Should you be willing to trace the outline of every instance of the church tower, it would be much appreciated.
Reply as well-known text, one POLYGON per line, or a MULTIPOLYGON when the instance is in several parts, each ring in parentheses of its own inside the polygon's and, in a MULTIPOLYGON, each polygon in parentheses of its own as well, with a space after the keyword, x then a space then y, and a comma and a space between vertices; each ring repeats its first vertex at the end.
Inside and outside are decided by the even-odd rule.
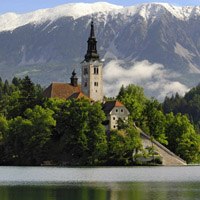
POLYGON ((103 62, 101 61, 97 51, 97 42, 94 31, 94 26, 93 21, 92 19, 91 26, 90 35, 87 42, 88 43, 88 47, 86 55, 84 60, 81 64, 82 68, 82 78, 81 89, 83 93, 92 99, 94 99, 96 101, 103 101, 103 62))

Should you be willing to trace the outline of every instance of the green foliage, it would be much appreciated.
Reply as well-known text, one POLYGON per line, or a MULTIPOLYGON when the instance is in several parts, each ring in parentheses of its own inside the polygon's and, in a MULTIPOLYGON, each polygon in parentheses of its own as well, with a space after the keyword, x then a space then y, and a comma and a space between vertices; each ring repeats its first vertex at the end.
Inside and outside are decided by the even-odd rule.
POLYGON ((4 94, 10 94, 10 90, 8 80, 6 80, 4 84, 3 89, 4 94))
POLYGON ((148 100, 145 102, 145 106, 143 112, 144 120, 143 127, 145 123, 146 127, 142 128, 151 136, 153 136, 154 139, 161 143, 166 145, 168 144, 167 139, 167 138, 165 135, 165 125, 166 121, 165 117, 163 113, 160 109, 161 106, 157 100, 151 99, 152 100, 148 100))
POLYGON ((165 117, 162 111, 161 110, 161 106, 158 102, 157 100, 152 99, 150 100, 145 97, 143 88, 133 85, 129 85, 125 88, 122 86, 118 95, 117 98, 126 106, 130 113, 130 120, 136 124, 138 126, 144 131, 151 136, 154 136, 155 139, 164 144, 167 144, 167 139, 165 135, 165 117))
POLYGON ((3 115, 0 115, 0 142, 2 140, 3 136, 7 130, 8 128, 8 123, 6 119, 3 115))
POLYGON ((107 136, 102 122, 106 119, 100 102, 92 103, 86 98, 69 100, 61 99, 48 99, 43 97, 42 92, 43 90, 40 85, 35 85, 27 75, 24 79, 13 78, 11 85, 6 80, 4 84, 0 78, 0 164, 15 165, 39 165, 45 160, 51 160, 58 164, 77 165, 133 165, 138 156, 138 152, 143 152, 140 135, 136 128, 136 125, 149 135, 152 139, 164 144, 172 151, 184 159, 188 162, 199 162, 200 146, 200 136, 195 133, 200 128, 200 86, 198 86, 187 93, 185 97, 181 97, 177 94, 170 99, 166 97, 163 107, 156 99, 147 99, 144 94, 143 88, 134 85, 130 85, 126 87, 122 86, 117 97, 118 100, 126 106, 130 113, 129 119, 125 122, 119 118, 117 127, 121 130, 113 130, 107 136), (169 113, 164 115, 162 109, 166 112, 173 111, 178 114, 169 113), (180 111, 187 114, 187 116, 179 113, 180 111), (193 126, 190 122, 195 123, 193 126), (132 155, 135 155, 135 160, 132 155))
POLYGON ((53 132, 53 140, 51 144, 49 144, 53 146, 54 141, 59 143, 60 147, 58 151, 61 156, 58 158, 60 162, 62 161, 68 163, 72 165, 95 165, 99 164, 104 161, 107 151, 107 144, 105 132, 105 129, 102 123, 105 119, 105 115, 102 109, 101 104, 97 102, 93 104, 88 100, 84 98, 80 99, 73 99, 72 101, 68 101, 61 99, 48 99, 45 103, 45 105, 54 111, 54 117, 57 123, 55 128, 53 132))
POLYGON ((134 151, 137 152, 142 149, 142 145, 140 137, 140 133, 133 127, 135 126, 128 126, 123 130, 113 130, 109 132, 108 139, 108 164, 111 165, 134 165, 133 154, 134 151))
POLYGON ((7 86, 9 91, 8 92, 4 92, 0 98, 0 113, 2 113, 7 116, 8 120, 18 116, 23 116, 24 111, 28 108, 32 108, 36 105, 38 105, 42 104, 43 95, 42 94, 43 89, 38 85, 36 86, 34 85, 28 76, 21 80, 21 79, 14 78, 11 84, 9 86, 9 83, 5 81, 4 88, 6 84, 7 86))
POLYGON ((33 82, 32 82, 28 76, 26 76, 22 81, 21 94, 20 98, 20 102, 22 106, 21 109, 22 109, 21 112, 22 114, 26 109, 27 108, 33 108, 35 106, 36 102, 36 95, 33 82))
POLYGON ((44 146, 50 138, 51 134, 51 126, 55 126, 56 122, 52 116, 54 112, 48 109, 44 109, 40 106, 36 106, 32 109, 28 108, 25 112, 25 118, 18 116, 8 121, 8 130, 5 131, 5 150, 7 155, 7 159, 8 159, 10 163, 20 165, 31 165, 40 164, 42 160, 42 151, 44 146))
POLYGON ((196 134, 194 128, 190 123, 190 122, 186 116, 179 113, 177 115, 173 115, 173 113, 171 113, 166 115, 166 124, 165 126, 166 130, 166 134, 168 138, 168 148, 185 160, 188 162, 195 162, 199 161, 200 147, 200 139, 199 135, 196 134))
MULTIPOLYGON (((163 106, 156 100, 152 98, 151 100, 146 98, 143 93, 143 89, 137 86, 131 85, 126 87, 122 86, 119 93, 117 97, 128 109, 130 113, 130 122, 135 123, 139 127, 153 139, 167 146, 171 151, 175 153, 188 162, 197 162, 199 158, 200 151, 199 150, 199 143, 200 145, 199 136, 195 132, 193 125, 191 124, 186 115, 177 114, 179 112, 187 113, 187 114, 192 122, 194 118, 195 128, 197 130, 199 130, 199 124, 198 119, 200 115, 200 86, 197 86, 197 88, 193 89, 185 95, 185 99, 177 94, 171 98, 166 97, 163 106), (172 113, 164 115, 162 109, 163 108, 165 112, 169 112, 173 110, 176 115, 172 113), (193 137, 194 143, 192 140, 193 137)), ((124 124, 119 121, 119 127, 122 128, 124 124)))
POLYGON ((142 113, 144 106, 145 102, 147 99, 144 94, 144 90, 142 87, 136 86, 132 84, 133 85, 129 85, 125 88, 122 86, 117 96, 117 100, 124 104, 129 111, 130 113, 130 118, 138 125, 140 125, 142 123, 142 119, 143 119, 142 113))
POLYGON ((175 114, 179 113, 186 114, 190 120, 191 123, 194 124, 196 132, 199 133, 200 133, 200 110, 200 84, 193 88, 187 92, 184 97, 182 97, 177 94, 176 94, 175 98, 174 96, 170 97, 172 98, 166 97, 164 102, 163 103, 163 107, 164 113, 168 113, 172 112, 175 114))

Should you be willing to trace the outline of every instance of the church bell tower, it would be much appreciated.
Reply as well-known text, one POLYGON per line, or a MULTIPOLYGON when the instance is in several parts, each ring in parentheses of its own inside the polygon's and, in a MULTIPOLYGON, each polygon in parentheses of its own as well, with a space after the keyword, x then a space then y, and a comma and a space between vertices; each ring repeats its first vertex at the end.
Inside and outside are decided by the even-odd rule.
POLYGON ((103 62, 101 61, 97 51, 97 42, 94 31, 94 28, 93 19, 91 23, 90 35, 87 42, 88 43, 88 47, 86 55, 84 60, 81 64, 82 68, 82 80, 81 89, 84 94, 93 99, 96 101, 103 101, 103 62))

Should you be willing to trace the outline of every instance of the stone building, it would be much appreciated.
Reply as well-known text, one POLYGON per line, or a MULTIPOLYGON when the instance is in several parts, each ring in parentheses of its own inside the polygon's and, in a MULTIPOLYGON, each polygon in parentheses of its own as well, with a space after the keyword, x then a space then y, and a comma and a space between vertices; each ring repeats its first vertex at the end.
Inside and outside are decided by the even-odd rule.
POLYGON ((68 99, 70 100, 74 98, 79 99, 84 97, 92 101, 90 102, 98 101, 102 102, 102 107, 106 115, 107 119, 106 118, 107 125, 105 126, 106 130, 117 129, 117 121, 119 118, 126 119, 128 118, 129 112, 124 105, 117 101, 103 102, 103 63, 98 53, 97 48, 97 41, 95 36, 93 19, 91 23, 90 34, 87 43, 88 43, 87 47, 87 51, 84 59, 81 63, 81 72, 82 72, 81 76, 82 80, 81 81, 81 85, 78 84, 78 79, 74 70, 72 73, 71 82, 69 83, 52 83, 44 92, 44 96, 51 98, 57 98, 55 97, 68 99))
POLYGON ((78 79, 76 75, 75 71, 72 72, 71 82, 69 83, 54 83, 56 82, 51 83, 51 85, 45 90, 43 94, 45 97, 52 98, 62 98, 66 99, 70 97, 73 94, 79 92, 81 92, 81 85, 78 84, 78 79))
POLYGON ((94 29, 93 20, 91 24, 90 36, 87 41, 88 45, 87 53, 86 53, 84 61, 81 63, 82 69, 82 83, 81 81, 82 88, 82 92, 89 97, 95 100, 96 101, 98 100, 102 102, 103 100, 103 64, 101 60, 97 51, 97 41, 95 36, 94 29))
POLYGON ((117 129, 118 124, 117 123, 118 119, 121 118, 123 120, 127 120, 130 113, 129 112, 127 108, 122 104, 118 101, 108 101, 104 103, 103 106, 102 106, 106 116, 106 121, 104 123, 106 130, 106 131, 114 129, 117 129))

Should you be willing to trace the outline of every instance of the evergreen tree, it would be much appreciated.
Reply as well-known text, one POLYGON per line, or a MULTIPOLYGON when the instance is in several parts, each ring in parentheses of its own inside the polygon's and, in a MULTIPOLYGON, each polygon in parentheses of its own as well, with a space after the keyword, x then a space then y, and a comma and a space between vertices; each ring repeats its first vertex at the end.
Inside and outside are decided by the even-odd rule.
POLYGON ((14 77, 12 81, 13 84, 18 88, 22 87, 21 86, 21 79, 20 79, 16 77, 14 77))
POLYGON ((0 100, 2 100, 4 95, 3 90, 0 86, 0 100))
POLYGON ((4 86, 3 89, 4 94, 10 94, 10 90, 8 80, 5 80, 4 86))
POLYGON ((4 85, 2 80, 0 76, 0 87, 2 90, 4 85))
POLYGON ((22 113, 28 108, 33 108, 35 106, 36 102, 36 95, 35 91, 34 84, 28 76, 26 76, 22 81, 21 95, 20 102, 22 106, 22 113))

